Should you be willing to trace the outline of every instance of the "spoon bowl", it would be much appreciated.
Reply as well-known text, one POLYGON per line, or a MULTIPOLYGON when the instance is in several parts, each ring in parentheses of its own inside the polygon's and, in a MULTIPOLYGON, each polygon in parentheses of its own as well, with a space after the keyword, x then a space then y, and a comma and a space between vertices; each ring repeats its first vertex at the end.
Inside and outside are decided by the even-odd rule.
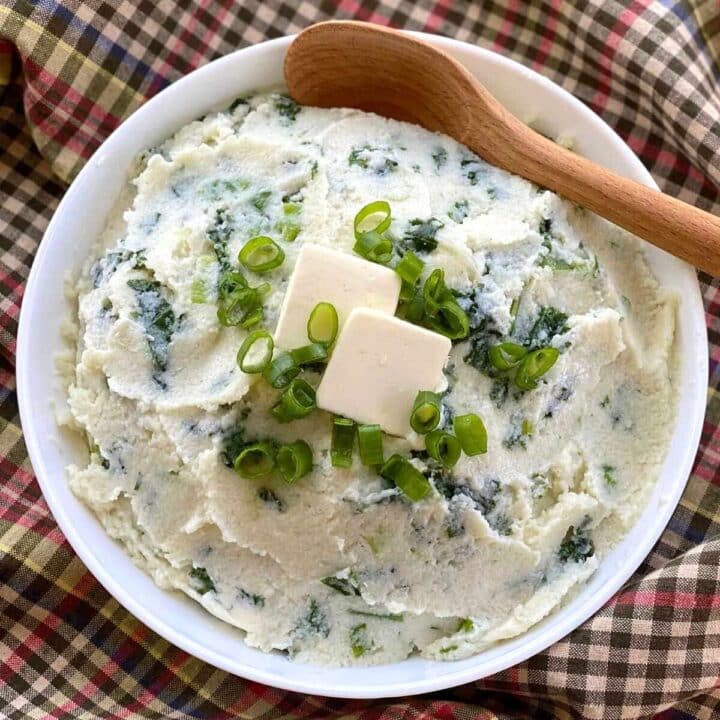
POLYGON ((710 274, 720 275, 720 219, 683 202, 614 173, 536 133, 511 114, 463 66, 441 50, 407 33, 366 23, 351 21, 331 21, 314 25, 300 33, 289 48, 284 65, 285 81, 292 97, 301 104, 325 107, 351 107, 410 122, 447 134, 493 164, 554 191, 710 274))

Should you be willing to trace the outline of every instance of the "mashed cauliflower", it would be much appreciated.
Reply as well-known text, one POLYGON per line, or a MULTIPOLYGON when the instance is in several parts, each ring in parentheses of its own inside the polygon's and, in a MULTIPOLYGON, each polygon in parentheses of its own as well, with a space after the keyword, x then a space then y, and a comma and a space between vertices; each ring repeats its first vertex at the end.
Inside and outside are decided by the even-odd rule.
MULTIPOLYGON (((675 304, 650 273, 636 239, 541 187, 492 167, 446 136, 358 111, 300 107, 281 94, 261 94, 237 101, 228 109, 191 123, 138 159, 128 192, 77 282, 79 328, 76 363, 68 391, 72 423, 89 439, 89 463, 68 470, 71 489, 160 586, 184 592, 222 620, 245 630, 247 644, 265 651, 282 651, 298 661, 336 666, 388 663, 415 653, 434 659, 461 659, 532 627, 582 585, 635 522, 659 474, 676 415, 673 365, 675 304), (235 355, 247 331, 218 323, 216 294, 224 273, 239 269, 237 253, 251 236, 271 235, 286 253, 283 265, 261 278, 243 270, 252 286, 267 280, 263 327, 273 330, 298 250, 306 241, 352 253, 353 219, 360 208, 378 198, 391 203, 391 233, 397 252, 411 250, 425 261, 425 275, 439 267, 470 322, 470 337, 454 344, 444 374, 443 425, 450 427, 453 415, 476 412, 488 428, 488 451, 447 469, 424 453, 422 437, 384 437, 385 454, 406 455, 433 485, 428 497, 415 503, 356 458, 350 470, 332 466, 329 450, 332 416, 319 410, 296 422, 278 424, 269 412, 279 394, 258 376, 241 373, 235 355), (231 465, 248 440, 269 437, 281 444, 303 438, 314 450, 314 470, 291 485, 274 474, 257 481, 239 477, 231 465), (554 346, 561 355, 534 390, 521 391, 488 361, 488 348, 508 339, 527 348, 554 346)), ((322 367, 302 373, 316 387, 322 367)))

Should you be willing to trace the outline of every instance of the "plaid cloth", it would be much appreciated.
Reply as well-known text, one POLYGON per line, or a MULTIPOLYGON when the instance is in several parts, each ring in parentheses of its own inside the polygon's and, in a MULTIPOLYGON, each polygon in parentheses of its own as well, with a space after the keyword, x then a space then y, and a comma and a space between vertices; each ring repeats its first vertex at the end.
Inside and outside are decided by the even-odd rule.
POLYGON ((75 556, 51 517, 31 471, 18 420, 14 373, 17 323, 24 283, 38 243, 66 185, 109 132, 146 99, 177 78, 209 60, 243 46, 295 31, 329 17, 353 18, 443 34, 499 51, 545 74, 583 100, 615 128, 652 171, 665 191, 716 212, 720 209, 720 4, 715 0, 590 0, 574 3, 561 0, 454 3, 449 0, 325 0, 318 2, 203 0, 90 0, 0 0, 0 609, 0 718, 312 718, 638 718, 720 718, 720 400, 720 297, 717 280, 702 276, 711 351, 709 405, 699 454, 685 494, 663 536, 631 582, 591 620, 545 652, 501 674, 455 690, 406 700, 362 702, 323 699, 279 691, 228 675, 175 648, 134 619, 103 590, 75 556))

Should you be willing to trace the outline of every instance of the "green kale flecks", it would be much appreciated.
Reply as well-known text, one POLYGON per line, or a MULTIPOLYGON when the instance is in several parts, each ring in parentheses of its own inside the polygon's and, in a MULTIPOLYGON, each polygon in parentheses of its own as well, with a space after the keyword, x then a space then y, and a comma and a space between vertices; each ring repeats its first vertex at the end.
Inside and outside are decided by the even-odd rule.
POLYGON ((368 145, 353 148, 348 157, 348 164, 351 166, 357 166, 366 170, 371 169, 378 175, 383 176, 396 170, 398 166, 398 162, 392 157, 388 149, 379 147, 375 147, 368 145))
POLYGON ((225 271, 229 270, 231 266, 228 249, 228 244, 233 232, 233 228, 231 219, 226 208, 218 208, 215 213, 213 223, 207 234, 222 270, 225 271))
POLYGON ((462 159, 460 164, 463 177, 473 186, 478 184, 480 180, 487 176, 490 166, 486 163, 478 158, 474 157, 467 157, 462 159))
POLYGON ((223 437, 220 458, 227 467, 233 468, 235 460, 242 450, 248 443, 245 436, 245 429, 241 426, 237 426, 231 430, 223 437))
POLYGON ((268 190, 263 190, 254 195, 251 199, 251 203, 257 210, 261 212, 265 209, 266 205, 272 194, 272 191, 268 190))
POLYGON ((228 108, 228 112, 232 112, 231 113, 239 107, 249 105, 248 101, 245 97, 241 96, 234 100, 228 108))
POLYGON ((447 163, 448 155, 447 151, 443 146, 439 146, 432 152, 432 158, 434 162, 436 168, 439 169, 447 163))
POLYGON ((256 607, 261 608, 265 606, 265 598, 261 595, 250 593, 243 589, 238 589, 238 596, 243 600, 256 607))
POLYGON ((557 411, 560 405, 568 400, 572 396, 573 392, 572 388, 563 383, 559 383, 552 388, 551 397, 544 415, 545 418, 551 418, 557 411))
POLYGON ((409 226, 406 230, 400 243, 401 247, 405 250, 412 250, 419 253, 428 253, 434 251, 437 247, 438 243, 436 237, 438 230, 444 227, 444 223, 436 218, 432 217, 424 221, 418 218, 410 220, 409 226))
POLYGON ((273 104, 276 111, 284 120, 287 125, 295 121, 302 108, 296 102, 286 95, 279 95, 274 97, 273 104))
POLYGON ((350 573, 348 577, 328 576, 321 579, 322 583, 339 593, 346 596, 360 596, 359 584, 357 577, 354 573, 350 573))
POLYGON ((118 250, 109 252, 94 263, 90 271, 91 280, 93 288, 97 288, 102 284, 108 281, 122 264, 132 261, 132 267, 135 269, 144 269, 146 266, 146 251, 143 249, 138 251, 126 250, 118 250))
POLYGON ((613 487, 617 484, 617 468, 607 464, 602 465, 603 478, 608 486, 613 487))
POLYGON ((469 213, 469 204, 467 200, 464 200, 455 202, 452 208, 448 213, 448 217, 455 222, 459 224, 462 223, 469 213))
POLYGON ((527 419, 523 417, 522 413, 513 413, 510 419, 510 425, 507 433, 502 441, 503 446, 509 449, 520 447, 527 450, 527 443, 532 434, 532 424, 527 419))
POLYGON ((206 568, 194 566, 189 573, 190 578, 193 580, 193 585, 198 592, 203 595, 209 592, 216 592, 216 588, 207 571, 206 568))
POLYGON ((588 526, 591 520, 590 516, 586 516, 581 524, 576 529, 573 525, 569 528, 562 542, 558 551, 558 557, 563 564, 569 561, 578 563, 587 561, 588 558, 594 555, 595 550, 593 541, 590 539, 589 534, 588 526))
POLYGON ((374 646, 368 635, 366 623, 362 623, 353 627, 350 631, 350 644, 353 657, 358 658, 373 650, 374 646))
POLYGON ((569 328, 567 324, 568 316, 556 308, 549 306, 544 306, 540 308, 538 316, 529 333, 524 343, 529 350, 534 350, 539 348, 548 346, 553 338, 557 335, 567 332, 569 328))
POLYGON ((356 616, 360 616, 392 621, 395 622, 401 622, 405 619, 402 613, 376 613, 353 609, 349 609, 348 613, 356 616))
POLYGON ((134 314, 134 318, 140 322, 144 328, 155 372, 152 378, 163 387, 167 386, 161 376, 167 369, 169 360, 169 348, 172 337, 177 328, 178 323, 174 312, 170 304, 161 293, 163 286, 159 281, 140 278, 128 280, 128 286, 135 291, 138 310, 134 314))
POLYGON ((258 488, 257 494, 259 499, 276 510, 281 513, 285 512, 286 508, 285 502, 276 495, 273 491, 266 487, 258 488))
POLYGON ((311 598, 307 609, 296 625, 295 630, 295 635, 300 638, 309 637, 315 635, 325 638, 330 634, 330 626, 327 617, 316 600, 311 598))

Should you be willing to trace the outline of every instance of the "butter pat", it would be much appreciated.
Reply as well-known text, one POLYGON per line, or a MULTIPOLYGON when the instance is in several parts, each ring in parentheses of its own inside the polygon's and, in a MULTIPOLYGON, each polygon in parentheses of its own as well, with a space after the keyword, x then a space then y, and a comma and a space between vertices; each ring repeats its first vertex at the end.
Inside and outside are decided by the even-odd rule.
POLYGON ((443 370, 452 345, 448 338, 376 310, 360 308, 352 311, 340 336, 317 391, 317 403, 320 408, 362 423, 377 423, 388 433, 399 436, 407 435, 411 430, 409 420, 417 393, 421 390, 439 390, 445 385, 443 370))
POLYGON ((367 307, 392 316, 395 312, 400 295, 401 279, 393 270, 348 254, 314 244, 305 244, 300 251, 283 302, 274 338, 277 347, 291 349, 308 344, 307 324, 310 313, 319 302, 329 302, 337 309, 341 329, 355 307, 367 307))

